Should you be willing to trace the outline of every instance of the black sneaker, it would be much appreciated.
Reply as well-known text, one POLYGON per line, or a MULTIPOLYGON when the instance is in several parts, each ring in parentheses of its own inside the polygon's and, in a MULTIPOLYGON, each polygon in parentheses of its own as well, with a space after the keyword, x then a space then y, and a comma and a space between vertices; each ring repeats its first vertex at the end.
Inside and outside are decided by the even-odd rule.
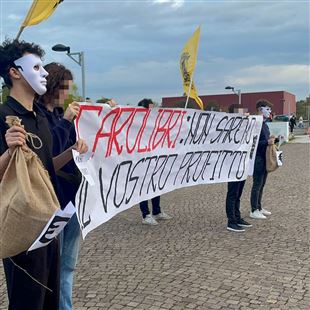
POLYGON ((240 219, 237 224, 242 227, 252 227, 252 224, 249 223, 242 219, 240 219))
POLYGON ((246 230, 237 224, 232 224, 228 223, 227 228, 227 230, 238 232, 243 232, 246 230))

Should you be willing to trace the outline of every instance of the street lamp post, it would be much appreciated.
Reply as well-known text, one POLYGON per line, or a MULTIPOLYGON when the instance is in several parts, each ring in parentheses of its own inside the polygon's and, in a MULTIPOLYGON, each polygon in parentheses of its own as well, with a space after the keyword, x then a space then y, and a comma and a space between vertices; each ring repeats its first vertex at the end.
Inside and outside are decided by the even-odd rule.
POLYGON ((84 101, 86 97, 85 92, 85 69, 84 54, 83 50, 82 52, 75 52, 71 53, 70 51, 70 47, 62 44, 57 44, 51 48, 53 51, 62 52, 67 52, 67 55, 75 62, 81 67, 82 77, 82 95, 84 101), (78 58, 74 57, 77 56, 78 58))
POLYGON ((235 90, 235 88, 231 86, 228 86, 224 88, 227 89, 228 89, 232 90, 233 93, 237 95, 238 95, 238 104, 241 105, 241 90, 239 89, 240 90, 235 90))

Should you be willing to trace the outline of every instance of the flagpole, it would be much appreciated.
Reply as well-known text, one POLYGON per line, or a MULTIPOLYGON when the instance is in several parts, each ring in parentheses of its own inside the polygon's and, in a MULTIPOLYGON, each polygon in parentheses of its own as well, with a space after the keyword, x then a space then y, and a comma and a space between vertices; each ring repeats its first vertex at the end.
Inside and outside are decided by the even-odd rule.
POLYGON ((185 110, 187 107, 188 103, 191 89, 193 78, 193 74, 192 74, 189 86, 189 89, 187 98, 185 106, 185 110))
POLYGON ((20 27, 20 29, 16 37, 16 40, 19 40, 19 38, 25 27, 21 26, 23 27, 20 27))
POLYGON ((16 40, 19 40, 21 34, 26 26, 24 26, 26 23, 27 19, 29 19, 29 18, 33 12, 35 7, 37 3, 37 0, 34 0, 32 3, 32 4, 30 8, 22 25, 20 28, 20 29, 17 35, 16 40))

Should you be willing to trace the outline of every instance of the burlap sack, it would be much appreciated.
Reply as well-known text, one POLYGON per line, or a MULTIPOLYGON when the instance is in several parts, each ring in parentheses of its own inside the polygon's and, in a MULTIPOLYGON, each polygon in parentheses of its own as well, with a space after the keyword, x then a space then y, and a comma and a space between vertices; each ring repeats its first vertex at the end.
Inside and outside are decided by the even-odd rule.
POLYGON ((271 145, 269 145, 267 146, 266 155, 266 168, 267 172, 271 172, 275 171, 278 167, 277 160, 277 152, 278 150, 275 144, 271 145))
POLYGON ((15 150, 0 184, 0 258, 4 258, 16 255, 28 249, 40 234, 48 221, 55 211, 59 206, 58 200, 48 174, 37 155, 31 150, 25 151, 18 147, 15 150))

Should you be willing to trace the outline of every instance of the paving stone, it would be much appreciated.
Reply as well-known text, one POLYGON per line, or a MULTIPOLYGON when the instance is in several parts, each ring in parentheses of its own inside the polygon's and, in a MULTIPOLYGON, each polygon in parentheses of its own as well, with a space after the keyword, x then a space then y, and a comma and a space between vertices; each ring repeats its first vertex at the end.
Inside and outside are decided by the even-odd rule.
MULTIPOLYGON (((250 192, 252 182, 251 177, 247 180, 241 202, 241 211, 245 219, 254 225, 243 233, 237 234, 226 231, 225 203, 227 184, 203 185, 181 189, 162 196, 162 208, 174 216, 174 220, 162 222, 156 227, 141 226, 140 207, 136 206, 118 215, 88 235, 82 244, 75 278, 73 296, 75 310, 142 310, 187 309, 210 310, 214 309, 309 310, 310 297, 307 285, 309 281, 309 206, 310 188, 309 146, 305 144, 289 144, 282 147, 286 158, 284 166, 268 176, 263 200, 264 206, 273 213, 267 220, 257 221, 249 219, 250 192)), ((0 261, 0 310, 7 309, 6 288, 2 264, 0 261)))

